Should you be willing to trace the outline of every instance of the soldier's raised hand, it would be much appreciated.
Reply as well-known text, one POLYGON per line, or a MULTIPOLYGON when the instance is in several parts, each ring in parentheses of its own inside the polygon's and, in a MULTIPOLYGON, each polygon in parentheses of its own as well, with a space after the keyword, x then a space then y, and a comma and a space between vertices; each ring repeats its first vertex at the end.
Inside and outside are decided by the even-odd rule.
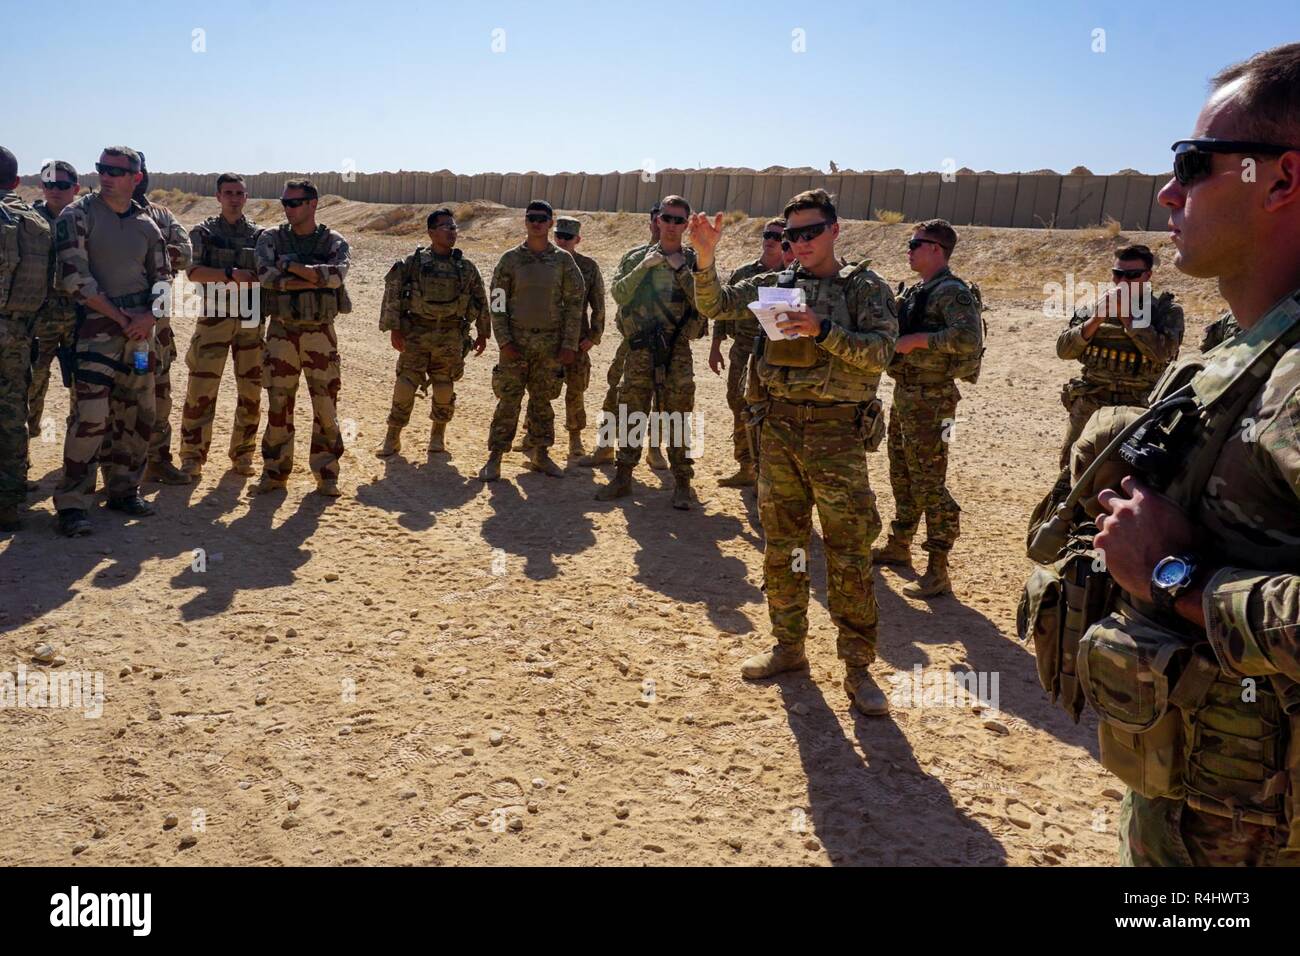
POLYGON ((704 269, 712 264, 714 253, 723 231, 723 213, 718 213, 711 222, 708 215, 704 213, 691 214, 688 230, 691 244, 696 250, 698 268, 704 269))

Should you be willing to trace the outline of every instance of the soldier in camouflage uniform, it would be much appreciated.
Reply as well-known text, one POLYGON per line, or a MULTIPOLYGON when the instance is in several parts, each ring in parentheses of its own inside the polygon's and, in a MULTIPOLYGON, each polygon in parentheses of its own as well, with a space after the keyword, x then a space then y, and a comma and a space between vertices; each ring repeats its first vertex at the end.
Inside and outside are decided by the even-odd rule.
MULTIPOLYGON (((629 346, 618 397, 618 421, 603 417, 601 429, 607 434, 626 431, 633 434, 618 434, 617 474, 596 494, 597 500, 610 500, 630 494, 632 473, 640 457, 642 444, 635 435, 637 419, 652 415, 652 397, 659 395, 658 421, 676 420, 676 427, 670 427, 668 459, 675 482, 671 506, 680 510, 690 509, 693 465, 689 447, 695 389, 691 341, 703 335, 708 325, 692 304, 691 274, 696 264, 695 251, 681 245, 691 210, 685 198, 671 195, 660 202, 660 241, 648 247, 642 256, 630 264, 627 257, 611 285, 612 298, 620 305, 620 325, 629 346)), ((664 429, 656 424, 649 434, 658 437, 664 429)))
MULTIPOLYGON (((172 464, 170 448, 172 433, 170 418, 172 408, 171 367, 178 353, 171 325, 170 306, 157 316, 155 335, 157 358, 155 372, 155 420, 150 442, 145 479, 172 485, 189 484, 192 478, 172 464)), ((166 242, 168 269, 163 279, 169 283, 192 263, 192 247, 188 233, 167 207, 149 201, 147 196, 149 180, 144 153, 138 151, 140 157, 142 178, 135 191, 134 200, 145 207, 147 214, 157 225, 166 242)), ((179 294, 163 300, 169 306, 179 299, 179 294)))
POLYGON ((1069 425, 1060 456, 1061 470, 1069 468, 1070 450, 1086 422, 1098 408, 1112 406, 1145 406, 1150 390, 1171 361, 1177 356, 1184 333, 1183 310, 1173 302, 1173 293, 1166 292, 1153 299, 1150 280, 1155 258, 1146 246, 1136 245, 1117 250, 1112 271, 1114 289, 1095 306, 1079 310, 1057 339, 1057 354, 1062 360, 1083 362, 1082 376, 1071 380, 1063 389, 1062 400, 1069 413, 1069 425))
POLYGON ((577 360, 566 368, 565 386, 566 427, 569 434, 569 457, 575 458, 583 455, 582 433, 586 426, 585 393, 590 383, 591 369, 590 350, 600 342, 605 329, 605 289, 603 277, 596 261, 576 251, 576 247, 581 240, 579 220, 569 217, 560 217, 556 223, 555 241, 558 246, 571 254, 583 275, 585 286, 583 313, 577 360))
POLYGON ((565 368, 576 360, 585 290, 582 274, 572 256, 549 241, 554 212, 548 203, 534 199, 525 210, 527 239, 503 255, 493 274, 490 293, 493 333, 501 353, 492 375, 493 391, 498 400, 489 432, 489 458, 479 473, 479 480, 489 482, 500 478, 500 463, 517 430, 520 408, 526 391, 528 396, 524 444, 528 454, 528 467, 556 478, 564 475, 547 451, 554 441, 554 412, 551 403, 561 393, 565 368))
MULTIPOLYGON (((70 347, 75 332, 76 312, 75 301, 55 288, 52 283, 51 291, 44 305, 37 314, 34 330, 37 351, 32 364, 32 378, 28 399, 28 431, 30 437, 39 437, 42 429, 42 421, 52 362, 59 349, 70 347)), ((33 208, 45 218, 52 231, 59 214, 80 192, 77 172, 69 162, 53 159, 41 171, 41 182, 44 198, 33 203, 33 208)))
MULTIPOLYGON (((747 428, 746 374, 757 336, 762 333, 758 320, 747 307, 714 321, 709 367, 717 375, 721 369, 727 366, 726 398, 733 417, 733 455, 739 467, 735 474, 720 479, 718 485, 724 487, 749 487, 755 485, 756 471, 747 428), (725 362, 722 356, 722 344, 729 336, 733 341, 725 362)), ((759 258, 738 268, 731 273, 728 282, 732 284, 764 273, 781 271, 785 264, 782 243, 783 219, 775 218, 765 223, 762 238, 762 251, 759 258)))
POLYGON ((262 443, 263 472, 253 494, 283 489, 294 465, 294 408, 300 379, 305 377, 313 411, 309 465, 316 478, 316 492, 327 497, 339 496, 337 481, 344 444, 337 415, 340 369, 334 318, 351 311, 351 302, 344 283, 351 261, 348 243, 339 233, 315 222, 319 191, 309 179, 287 180, 281 198, 287 223, 263 231, 254 250, 263 312, 269 318, 263 369, 268 411, 262 443))
MULTIPOLYGON (((615 329, 619 332, 620 341, 607 372, 607 390, 602 405, 601 422, 611 419, 616 421, 618 416, 618 388, 621 381, 628 351, 628 343, 622 332, 621 318, 622 310, 616 304, 615 329)), ((659 219, 660 203, 656 201, 649 211, 649 243, 635 247, 623 255, 615 274, 621 274, 630 270, 650 246, 658 242, 660 235, 659 219)), ((616 459, 616 444, 601 444, 598 436, 596 448, 592 454, 580 458, 577 463, 585 468, 615 463, 616 459)), ((668 462, 659 446, 652 446, 647 453, 647 462, 653 470, 667 470, 668 462)), ((657 396, 652 405, 652 411, 658 411, 657 396)))
POLYGON ((825 190, 811 190, 793 197, 785 207, 786 235, 796 252, 797 266, 779 275, 770 273, 726 287, 719 284, 712 258, 721 233, 722 218, 693 217, 690 235, 700 261, 694 276, 695 302, 705 317, 730 312, 758 298, 759 285, 793 284, 804 291, 807 310, 788 312, 779 327, 793 339, 761 340, 755 367, 769 398, 755 408, 761 419, 758 479, 759 508, 766 539, 764 558, 765 585, 775 647, 744 661, 741 675, 753 680, 809 666, 805 652, 809 582, 806 559, 816 506, 826 555, 828 604, 838 635, 837 650, 846 667, 844 689, 861 714, 887 714, 888 701, 867 670, 876 657, 877 619, 870 548, 881 526, 869 479, 864 440, 879 435, 876 390, 897 338, 896 300, 885 282, 864 263, 847 266, 835 258, 834 244, 839 232, 835 206, 825 190))
POLYGON ((28 454, 28 394, 30 378, 32 332, 37 313, 49 295, 51 240, 49 224, 44 217, 21 199, 15 191, 19 183, 16 156, 6 148, 0 146, 0 531, 15 531, 20 527, 19 508, 25 498, 28 454))
POLYGON ((1229 311, 1207 326, 1204 332, 1199 351, 1204 353, 1209 351, 1228 339, 1235 337, 1241 330, 1231 312, 1229 311))
POLYGON ((217 398, 228 355, 232 357, 237 399, 228 452, 235 473, 246 476, 254 475, 253 463, 260 412, 264 326, 260 309, 260 294, 254 251, 263 230, 242 213, 248 197, 244 179, 233 173, 222 173, 217 180, 217 196, 222 211, 194 227, 189 234, 193 254, 188 276, 203 292, 205 314, 198 317, 185 359, 189 374, 181 421, 181 471, 196 480, 208 457, 216 411, 217 398), (249 302, 254 306, 252 315, 241 314, 249 302))
POLYGON ((428 385, 432 397, 429 453, 445 452, 445 430, 454 413, 455 399, 454 384, 464 376, 464 358, 472 347, 476 356, 483 353, 491 332, 484 285, 477 267, 455 247, 458 229, 451 209, 441 208, 430 213, 426 221, 430 245, 393 264, 386 276, 379 329, 390 332, 391 345, 399 352, 394 390, 386 437, 376 456, 386 458, 401 450, 400 433, 410 419, 417 391, 428 385), (469 329, 474 328, 475 338, 469 338, 469 329))
POLYGON ((87 515, 97 459, 105 471, 109 508, 137 517, 153 514, 153 508, 138 494, 154 424, 154 370, 159 359, 152 340, 160 294, 156 286, 167 277, 169 268, 164 237, 143 206, 133 201, 132 194, 141 177, 138 153, 126 147, 107 147, 96 165, 101 187, 66 207, 56 222, 54 238, 61 290, 75 298, 82 313, 75 341, 75 378, 73 411, 65 439, 63 476, 54 498, 61 533, 71 537, 89 534, 92 529, 87 515))
POLYGON ((927 598, 949 592, 948 556, 959 533, 960 508, 946 487, 949 444, 955 429, 957 404, 960 398, 956 380, 976 381, 983 349, 984 335, 981 304, 969 285, 949 271, 948 261, 959 237, 948 221, 937 219, 918 224, 908 244, 908 264, 922 279, 902 293, 899 308, 900 334, 888 372, 896 380, 888 428, 888 459, 896 512, 886 544, 872 553, 876 564, 911 566, 910 546, 921 517, 925 517, 927 533, 923 548, 929 555, 926 574, 902 589, 907 596, 927 598))

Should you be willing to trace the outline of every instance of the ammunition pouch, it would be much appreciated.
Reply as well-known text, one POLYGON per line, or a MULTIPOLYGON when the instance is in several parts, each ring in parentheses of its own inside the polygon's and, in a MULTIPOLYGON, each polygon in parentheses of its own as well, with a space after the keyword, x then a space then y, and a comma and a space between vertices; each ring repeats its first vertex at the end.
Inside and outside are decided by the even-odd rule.
POLYGON ((869 453, 873 453, 878 450, 886 434, 886 421, 881 400, 877 398, 859 407, 857 422, 858 431, 863 440, 865 450, 869 453))
POLYGON ((769 340, 765 347, 765 358, 768 365, 776 367, 809 368, 818 364, 820 356, 816 341, 811 336, 801 336, 794 339, 769 340))

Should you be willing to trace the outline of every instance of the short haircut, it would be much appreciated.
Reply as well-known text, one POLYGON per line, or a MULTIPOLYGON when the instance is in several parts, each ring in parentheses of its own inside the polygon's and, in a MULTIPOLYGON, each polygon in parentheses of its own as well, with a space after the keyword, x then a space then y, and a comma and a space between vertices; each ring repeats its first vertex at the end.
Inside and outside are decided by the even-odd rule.
POLYGON ((52 160, 45 165, 41 171, 43 180, 46 170, 51 170, 57 179, 58 173, 64 173, 71 182, 75 183, 79 182, 77 171, 69 162, 62 160, 52 160))
POLYGON ((1241 108, 1245 123, 1240 138, 1300 149, 1300 43, 1291 43, 1258 53, 1244 61, 1228 66, 1211 79, 1213 92, 1241 79, 1242 84, 1235 101, 1241 108))
POLYGON ((1154 265, 1154 255, 1146 245, 1136 244, 1116 250, 1115 255, 1115 260, 1128 260, 1139 259, 1143 261, 1147 270, 1151 270, 1154 265))
POLYGON ((236 183, 242 185, 246 185, 243 177, 235 173, 227 172, 220 175, 216 182, 216 192, 220 193, 222 186, 227 183, 236 183))
POLYGON ((445 217, 451 217, 454 221, 454 213, 449 207, 440 207, 430 212, 426 220, 426 228, 430 230, 434 228, 438 219, 445 217))
POLYGON ((530 212, 537 211, 544 212, 553 217, 553 208, 548 202, 538 199, 534 199, 528 203, 525 212, 530 212))
POLYGON ((688 201, 684 197, 677 195, 670 195, 663 198, 660 202, 660 209, 671 205, 680 207, 684 209, 688 215, 692 212, 691 207, 688 201))
POLYGON ((656 201, 649 210, 649 215, 652 219, 658 216, 658 215, 661 210, 661 206, 660 202, 656 201))
POLYGON ((786 221, 784 218, 776 217, 768 220, 764 225, 764 230, 771 226, 775 226, 783 230, 786 225, 786 221))
POLYGON ((297 189, 303 191, 307 199, 317 199, 319 195, 317 188, 311 180, 306 178, 286 180, 284 190, 297 189))
POLYGON ((920 223, 915 227, 915 231, 919 231, 927 237, 939 243, 948 255, 951 255, 958 241, 958 234, 948 221, 941 219, 931 219, 920 223))
POLYGON ((117 156, 126 158, 130 163, 133 172, 140 172, 142 167, 142 161, 139 153, 135 150, 129 147, 121 146, 109 146, 102 149, 102 154, 112 156, 117 156))
POLYGON ((18 176, 18 165, 15 153, 0 145, 0 185, 9 186, 18 176))
POLYGON ((813 209, 820 209, 828 223, 837 221, 836 209, 831 195, 824 189, 815 189, 802 192, 789 199, 782 212, 783 217, 788 218, 792 212, 813 209))

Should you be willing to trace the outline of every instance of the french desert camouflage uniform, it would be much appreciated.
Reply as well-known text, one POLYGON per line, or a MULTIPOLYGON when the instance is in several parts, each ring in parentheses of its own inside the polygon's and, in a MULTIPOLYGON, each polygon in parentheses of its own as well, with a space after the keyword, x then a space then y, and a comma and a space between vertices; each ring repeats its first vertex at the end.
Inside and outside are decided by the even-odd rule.
POLYGON ((1062 401, 1069 412, 1069 427, 1060 457, 1060 468, 1069 468, 1070 449, 1088 420, 1098 408, 1110 406, 1145 406, 1151 389, 1169 364, 1177 356, 1184 334, 1184 317, 1182 308, 1174 303, 1172 293, 1167 292, 1155 297, 1151 305, 1151 322, 1145 327, 1126 330, 1117 318, 1106 318, 1090 340, 1084 338, 1080 327, 1095 314, 1092 308, 1079 310, 1057 338, 1057 357, 1068 361, 1079 360, 1083 363, 1082 375, 1068 382, 1062 390, 1062 401))
MULTIPOLYGON (((875 659, 878 619, 872 574, 871 545, 882 527, 870 483, 864 441, 880 377, 890 359, 898 333, 896 300, 884 281, 864 263, 846 266, 835 276, 820 279, 800 269, 794 275, 810 309, 832 325, 824 341, 807 338, 779 343, 762 340, 755 370, 768 396, 762 415, 758 477, 759 510, 765 535, 764 574, 773 637, 788 650, 802 653, 807 631, 809 576, 795 550, 808 551, 814 504, 818 512, 826 556, 829 611, 838 631, 837 653, 850 669, 846 687, 851 697, 866 666, 875 659), (786 346, 799 350, 803 357, 792 360, 786 346)), ((758 287, 776 285, 779 273, 770 273, 721 287, 714 267, 694 273, 695 303, 705 317, 731 312, 758 298, 758 287)))
MULTIPOLYGON (((687 246, 680 250, 685 262, 677 271, 665 260, 647 268, 642 264, 647 255, 658 252, 658 244, 647 246, 640 257, 625 256, 611 285, 612 296, 620 307, 619 323, 628 347, 614 415, 620 405, 630 420, 634 414, 649 415, 656 397, 659 401, 654 411, 680 416, 681 433, 667 443, 670 471, 678 482, 689 482, 695 470, 688 454, 688 419, 694 408, 695 388, 691 342, 705 333, 707 322, 694 303, 691 277, 696 265, 695 251, 687 246), (674 343, 657 389, 653 338, 657 333, 674 343)), ((642 444, 620 444, 617 457, 619 468, 633 468, 641 458, 642 444)))
POLYGON ((0 192, 0 509, 17 508, 25 499, 28 455, 28 403, 32 332, 39 311, 49 294, 51 236, 48 222, 13 191, 4 190, 0 192))
POLYGON ((492 275, 492 332, 500 348, 512 343, 522 354, 517 361, 501 357, 492 374, 492 387, 498 402, 489 431, 489 451, 506 453, 515 435, 525 390, 528 395, 524 441, 525 449, 547 449, 554 443, 554 411, 551 402, 559 396, 564 379, 563 367, 556 358, 558 349, 578 350, 584 294, 583 276, 572 255, 550 242, 544 253, 534 253, 523 243, 503 254, 492 275))
POLYGON ((432 397, 430 421, 445 424, 452 420, 455 403, 454 384, 464 376, 464 359, 471 344, 467 331, 472 327, 479 338, 489 336, 491 329, 484 284, 477 267, 457 249, 443 257, 422 246, 413 253, 392 266, 386 276, 379 328, 384 331, 399 331, 405 340, 397 362, 396 379, 388 421, 389 427, 404 428, 409 422, 417 392, 427 383, 432 397))
MULTIPOLYGON (((110 499, 137 495, 154 428, 156 350, 151 349, 150 367, 144 374, 134 373, 127 359, 128 340, 122 327, 108 317, 87 309, 76 334, 73 412, 64 444, 64 475, 54 497, 56 510, 88 510, 96 459, 103 468, 110 499)), ((131 311, 152 310, 157 297, 154 285, 169 276, 165 239, 146 209, 135 202, 125 214, 119 215, 95 192, 77 199, 62 211, 54 229, 60 288, 79 302, 100 292, 120 308, 131 311)))
MULTIPOLYGON (((229 354, 233 362, 237 399, 228 453, 234 463, 248 465, 255 451, 260 412, 264 334, 263 315, 240 316, 238 295, 229 295, 215 300, 217 314, 198 316, 185 360, 189 373, 186 396, 181 418, 180 455, 183 466, 200 467, 206 462, 211 442, 219 388, 229 354)), ((263 229, 244 216, 233 225, 217 214, 194 227, 189 234, 193 265, 219 269, 241 269, 256 273, 255 248, 263 229)))
POLYGON ((255 250, 263 313, 269 318, 263 361, 263 382, 267 392, 267 422, 262 440, 263 478, 276 482, 285 481, 292 471, 294 451, 294 409, 300 378, 305 377, 313 411, 309 459, 310 469, 320 481, 337 481, 344 446, 337 415, 337 402, 341 384, 337 338, 333 325, 336 315, 351 312, 351 302, 343 285, 351 262, 348 242, 338 233, 321 224, 308 236, 297 236, 287 223, 261 232, 255 250), (284 291, 285 280, 297 277, 284 272, 290 261, 311 267, 320 274, 323 284, 315 290, 284 291))
MULTIPOLYGON (((603 277, 595 260, 580 253, 571 253, 583 277, 585 289, 579 340, 588 339, 594 346, 599 344, 603 336, 605 325, 605 289, 603 277)), ((590 384, 591 366, 590 351, 579 351, 576 360, 565 369, 564 387, 566 418, 566 427, 570 433, 581 432, 586 426, 585 393, 590 384)))
POLYGON ((916 283, 903 292, 899 304, 899 317, 907 316, 900 334, 927 333, 927 348, 894 355, 887 369, 895 384, 888 428, 888 453, 890 480, 897 508, 890 535, 910 542, 923 515, 926 521, 926 539, 922 546, 926 552, 949 552, 960 532, 960 508, 946 486, 949 445, 960 395, 955 379, 977 373, 984 340, 981 306, 968 285, 945 267, 928 281, 916 283))
MULTIPOLYGON (((733 416, 733 454, 736 461, 742 465, 752 463, 753 457, 748 437, 745 416, 748 406, 745 395, 747 367, 757 338, 762 332, 759 322, 749 308, 742 308, 713 322, 713 340, 719 343, 729 337, 733 340, 728 353, 726 399, 733 416)), ((728 283, 733 284, 771 271, 759 260, 741 266, 731 273, 728 283)))
POLYGON ((1240 333, 1241 329, 1230 310, 1208 325, 1204 333, 1198 350, 1204 354, 1224 341, 1240 333))
MULTIPOLYGON (((51 289, 45 303, 36 314, 33 335, 37 342, 37 350, 32 364, 31 381, 28 398, 28 432, 33 438, 41 433, 42 421, 52 363, 56 353, 62 347, 70 346, 74 337, 76 318, 76 304, 73 299, 60 291, 54 283, 51 271, 51 289)), ((52 234, 57 217, 42 199, 35 202, 32 207, 48 222, 52 234)))
MULTIPOLYGON (((172 406, 171 367, 178 353, 171 324, 170 309, 158 316, 155 331, 155 344, 157 359, 154 376, 155 394, 155 423, 149 446, 148 461, 152 463, 170 462, 172 430, 170 420, 172 406)), ((167 247, 167 268, 163 280, 174 281, 178 270, 182 272, 192 264, 192 245, 188 234, 167 207, 150 202, 144 211, 157 225, 167 247), (172 264, 175 253, 175 271, 172 264)))

